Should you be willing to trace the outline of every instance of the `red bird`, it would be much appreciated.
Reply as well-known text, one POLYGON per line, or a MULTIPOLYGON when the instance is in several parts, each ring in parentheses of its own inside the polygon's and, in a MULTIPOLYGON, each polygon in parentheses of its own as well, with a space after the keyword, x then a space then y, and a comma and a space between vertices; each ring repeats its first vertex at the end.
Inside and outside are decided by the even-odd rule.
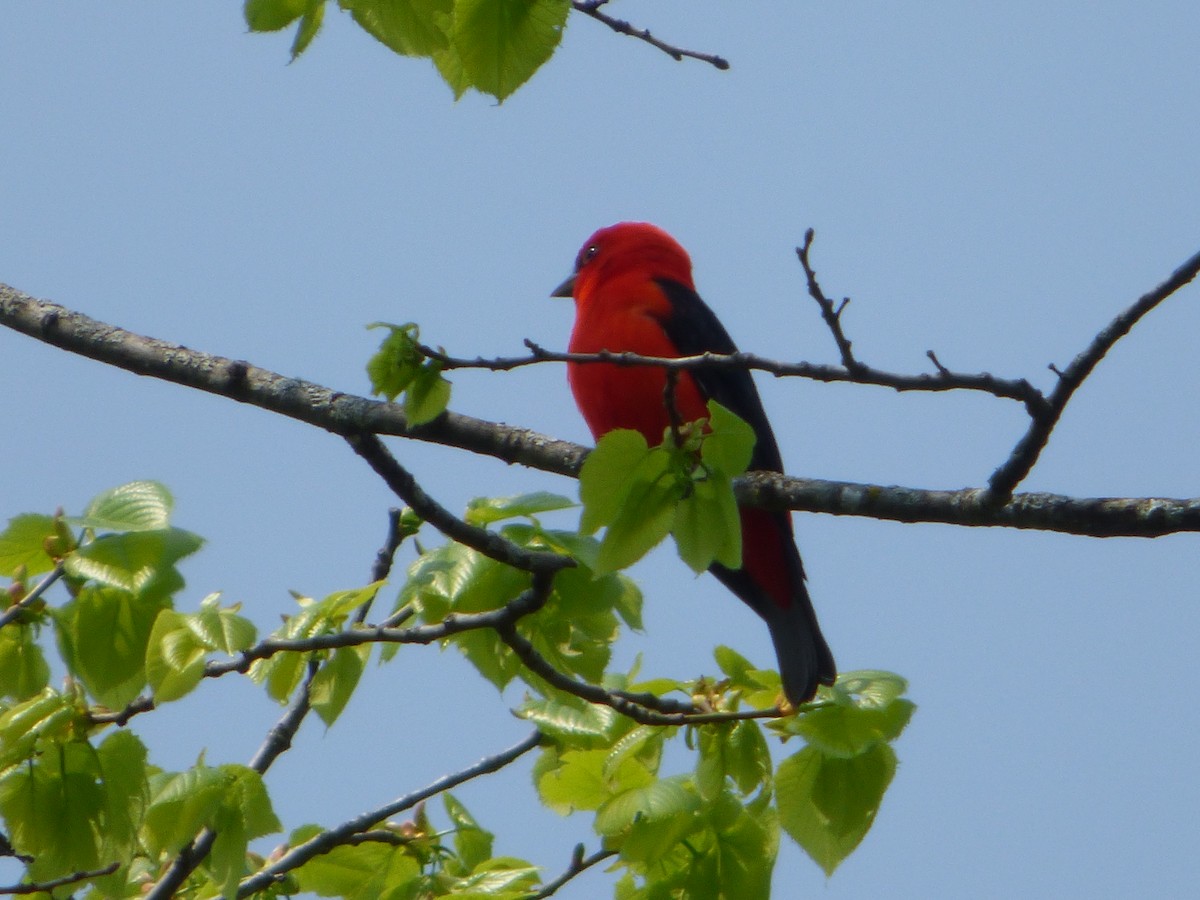
MULTIPOLYGON (((573 352, 628 351, 647 356, 674 358, 711 352, 729 355, 737 349, 716 316, 695 291, 689 255, 668 233, 647 223, 621 223, 596 231, 578 253, 574 273, 553 294, 575 299, 576 318, 568 349, 573 352)), ((741 507, 743 566, 736 571, 715 563, 709 571, 767 622, 776 651, 785 693, 794 705, 812 698, 819 684, 832 684, 836 676, 835 662, 822 635, 804 581, 802 563, 794 541, 790 513, 741 507)), ((615 429, 636 429, 652 447, 660 443, 671 421, 664 396, 667 375, 662 368, 595 363, 568 364, 569 381, 575 400, 595 439, 615 429)), ((750 470, 783 472, 781 456, 751 375, 744 369, 696 369, 680 373, 673 396, 681 420, 690 421, 708 417, 707 400, 715 400, 751 424, 757 436, 750 470)))

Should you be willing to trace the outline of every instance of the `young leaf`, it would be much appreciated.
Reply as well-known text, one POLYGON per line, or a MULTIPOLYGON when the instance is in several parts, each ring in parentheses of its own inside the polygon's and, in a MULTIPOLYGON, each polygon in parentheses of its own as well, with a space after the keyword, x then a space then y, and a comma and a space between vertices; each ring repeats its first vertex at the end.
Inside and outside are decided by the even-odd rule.
POLYGON ((633 564, 664 539, 669 532, 674 520, 675 505, 682 493, 681 485, 670 470, 670 454, 663 452, 655 452, 648 455, 633 473, 623 497, 619 511, 607 528, 602 540, 594 571, 598 575, 608 574, 633 564))
POLYGON ((600 527, 610 524, 616 517, 621 508, 633 475, 648 456, 649 449, 644 437, 638 431, 619 429, 604 435, 586 459, 581 470, 579 481, 580 498, 584 508, 579 529, 582 534, 592 534, 600 527))
POLYGON ((615 846, 619 846, 622 859, 644 863, 652 862, 662 856, 673 846, 701 826, 697 814, 702 802, 680 776, 660 780, 625 791, 606 802, 596 813, 595 829, 615 846))
POLYGON ((587 703, 571 696, 529 699, 516 711, 517 715, 530 721, 544 734, 554 739, 562 747, 572 749, 591 749, 608 746, 612 742, 614 729, 618 716, 610 707, 587 703))
POLYGON ((543 491, 500 498, 481 497, 470 500, 464 518, 470 524, 482 527, 495 522, 518 517, 533 517, 540 513, 565 509, 578 505, 567 497, 543 491))
POLYGON ((701 458, 705 465, 731 479, 745 472, 749 465, 756 440, 756 436, 751 426, 742 419, 715 401, 710 401, 707 406, 710 414, 708 431, 705 435, 701 450, 701 458))
POLYGON ((420 367, 408 386, 404 405, 406 417, 412 425, 419 425, 431 421, 441 414, 448 406, 451 394, 451 384, 440 374, 442 366, 434 361, 420 367))
POLYGON ((0 696, 20 701, 34 696, 49 684, 50 671, 41 649, 34 639, 34 626, 11 623, 0 630, 0 696))
POLYGON ((915 704, 899 695, 907 688, 904 679, 891 673, 874 670, 843 672, 832 689, 823 689, 823 695, 831 698, 833 702, 814 709, 803 716, 792 717, 771 723, 773 730, 786 735, 799 735, 829 756, 851 757, 869 750, 879 743, 894 741, 905 728, 915 709, 915 704))
POLYGON ((672 530, 681 559, 698 574, 704 572, 715 562, 735 569, 740 567, 742 551, 740 519, 730 480, 723 475, 715 473, 706 479, 694 481, 691 492, 676 504, 672 526, 672 530))
POLYGON ((358 683, 370 655, 370 646, 344 647, 334 650, 318 671, 309 689, 310 701, 313 709, 327 726, 331 726, 344 709, 358 683))
POLYGON ((104 826, 101 838, 102 855, 107 858, 130 859, 138 849, 138 831, 149 797, 147 763, 147 750, 137 736, 125 729, 110 734, 96 749, 104 790, 104 826))
POLYGON ((45 742, 36 758, 27 765, 11 768, 0 777, 0 813, 8 825, 9 839, 18 852, 34 857, 27 870, 32 880, 41 880, 68 872, 95 868, 100 862, 99 841, 105 800, 101 772, 95 750, 85 741, 69 740, 45 742))
POLYGON ((243 11, 245 21, 249 29, 256 32, 268 32, 281 30, 304 14, 308 0, 245 0, 243 11))
POLYGON ((69 671, 79 678, 99 703, 113 709, 120 709, 134 699, 146 683, 146 657, 153 625, 166 603, 156 599, 113 588, 90 585, 80 590, 78 596, 53 614, 60 651, 69 671), (104 635, 104 640, 96 640, 96 635, 104 635))
POLYGON ((190 692, 202 680, 208 647, 188 626, 187 616, 165 609, 156 617, 149 637, 145 663, 147 680, 158 704, 178 699, 190 692))
POLYGON ((325 6, 325 0, 307 0, 305 14, 301 17, 291 49, 291 57, 294 62, 308 47, 315 38, 322 25, 325 6))
POLYGON ((10 519, 6 528, 0 534, 0 576, 11 577, 23 566, 26 576, 38 575, 54 568, 55 562, 46 551, 46 541, 56 535, 54 517, 38 514, 22 514, 10 519))
POLYGON ((461 868, 460 874, 464 875, 472 872, 492 856, 493 835, 479 826, 464 805, 448 792, 443 797, 443 804, 454 829, 454 845, 458 863, 461 868))
POLYGON ((400 3, 393 0, 341 0, 342 8, 349 10, 355 21, 371 35, 398 54, 409 56, 428 56, 447 47, 449 42, 444 29, 453 7, 453 0, 406 0, 400 3))
POLYGON ((139 595, 163 600, 183 587, 185 581, 174 566, 180 559, 197 551, 203 545, 203 539, 182 529, 167 528, 159 530, 138 531, 105 535, 81 547, 68 557, 65 566, 69 575, 139 595))
POLYGON ((457 0, 454 9, 452 40, 463 71, 473 87, 502 101, 525 82, 553 53, 561 39, 562 30, 571 7, 569 0, 457 0))
POLYGON ((390 401, 394 401, 408 386, 417 373, 424 359, 416 345, 419 334, 418 325, 410 323, 400 326, 379 322, 367 327, 387 329, 388 333, 382 342, 378 351, 369 360, 366 367, 371 383, 373 393, 384 396, 390 401))
POLYGON ((857 846, 871 826, 896 767, 896 757, 888 744, 877 744, 871 750, 850 758, 830 757, 814 746, 809 746, 780 763, 776 775, 777 806, 783 828, 829 876, 857 846))
MULTIPOLYGON (((597 810, 615 797, 652 785, 655 778, 644 764, 632 757, 627 757, 615 768, 607 767, 608 751, 603 749, 589 750, 547 751, 534 770, 535 781, 542 803, 564 816, 576 810, 597 810)), ((615 833, 629 824, 622 818, 621 823, 613 825, 615 833)), ((628 811, 627 807, 637 800, 629 800, 622 809, 628 811)))
POLYGON ((70 519, 72 523, 97 530, 126 532, 163 530, 169 528, 169 519, 173 506, 173 498, 165 486, 155 481, 136 481, 105 491, 91 500, 81 517, 70 519))

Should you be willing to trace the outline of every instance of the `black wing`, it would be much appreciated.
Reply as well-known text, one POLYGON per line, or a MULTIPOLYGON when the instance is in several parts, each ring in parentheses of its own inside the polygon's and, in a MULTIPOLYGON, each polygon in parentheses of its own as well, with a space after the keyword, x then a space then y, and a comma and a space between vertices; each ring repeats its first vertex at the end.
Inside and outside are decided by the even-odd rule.
MULTIPOLYGON (((719 403, 746 421, 755 431, 757 438, 750 465, 751 470, 783 472, 781 455, 751 374, 748 370, 729 368, 697 368, 689 372, 707 397, 719 403)), ((736 346, 716 316, 695 291, 675 281, 660 278, 658 282, 672 304, 673 314, 661 325, 681 356, 691 356, 705 353, 732 354, 737 352, 736 346)))

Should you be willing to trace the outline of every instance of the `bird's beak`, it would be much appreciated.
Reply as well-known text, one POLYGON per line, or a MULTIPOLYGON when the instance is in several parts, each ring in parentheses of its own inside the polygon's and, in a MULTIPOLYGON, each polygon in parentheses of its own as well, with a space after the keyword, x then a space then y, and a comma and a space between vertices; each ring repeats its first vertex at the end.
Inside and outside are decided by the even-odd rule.
POLYGON ((572 298, 574 289, 576 276, 573 274, 565 280, 551 293, 550 297, 561 298, 572 298))

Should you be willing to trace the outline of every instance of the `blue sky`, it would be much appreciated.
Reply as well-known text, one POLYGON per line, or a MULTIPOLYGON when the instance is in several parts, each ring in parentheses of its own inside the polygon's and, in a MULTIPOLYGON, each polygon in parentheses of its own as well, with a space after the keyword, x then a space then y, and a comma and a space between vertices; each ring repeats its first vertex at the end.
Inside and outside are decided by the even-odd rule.
MULTIPOLYGON (((837 360, 792 251, 810 225, 818 230, 814 259, 828 293, 853 297, 843 322, 865 362, 902 371, 927 371, 930 348, 951 368, 1027 377, 1043 388, 1100 327, 1199 248, 1198 7, 1193 3, 825 4, 624 3, 612 9, 670 41, 728 57, 731 71, 682 62, 574 16, 556 57, 503 106, 476 94, 456 103, 426 61, 398 59, 335 13, 305 58, 286 66, 289 37, 247 35, 236 4, 120 5, 7 4, 0 16, 0 210, 0 281, 130 329, 362 394, 374 320, 419 321, 426 338, 460 355, 520 353, 522 338, 564 347, 571 305, 547 299, 591 230, 622 219, 649 219, 672 231, 694 256, 698 286, 743 349, 791 360, 837 360)), ((795 522, 819 614, 842 669, 887 668, 908 677, 918 712, 897 748, 902 764, 870 836, 830 881, 785 839, 776 874, 777 897, 1179 896, 1200 881, 1194 838, 1200 787, 1193 762, 1200 718, 1189 698, 1199 629, 1193 537, 1109 540, 804 515, 795 522)), ((288 588, 316 596, 365 582, 392 497, 339 440, 256 410, 116 371, 6 332, 0 336, 5 432, 0 514, 81 507, 92 494, 134 478, 159 478, 176 493, 178 523, 210 541, 187 565, 185 606, 218 589, 268 629, 292 608, 288 588)), ((338 822, 519 740, 526 729, 456 655, 408 649, 389 667, 373 670, 335 730, 311 722, 268 780, 284 823, 338 822)), ((1198 492, 1195 341, 1200 319, 1194 286, 1168 301, 1121 343, 1079 392, 1025 488, 1086 496, 1195 496, 1198 492)), ((790 473, 916 487, 980 486, 1026 426, 1019 406, 976 395, 919 395, 790 379, 759 381, 790 473)), ((647 670, 686 678, 714 669, 710 648, 721 641, 765 661, 771 649, 763 626, 710 578, 693 579, 668 547, 634 568, 647 594, 646 633, 622 640, 622 661, 642 652, 647 670)), ((137 723, 160 765, 248 760, 276 712, 258 690, 227 678, 137 723)), ((585 818, 563 820, 527 801, 528 767, 458 793, 483 823, 503 832, 498 849, 560 871, 577 840, 596 846, 585 818)), ((467 372, 455 378, 455 410, 587 441, 558 365, 499 375, 467 372)), ((574 482, 443 449, 399 442, 394 450, 441 501, 458 509, 472 496, 544 489, 574 494, 574 482)), ((560 894, 569 899, 606 895, 605 875, 593 872, 560 894)))

